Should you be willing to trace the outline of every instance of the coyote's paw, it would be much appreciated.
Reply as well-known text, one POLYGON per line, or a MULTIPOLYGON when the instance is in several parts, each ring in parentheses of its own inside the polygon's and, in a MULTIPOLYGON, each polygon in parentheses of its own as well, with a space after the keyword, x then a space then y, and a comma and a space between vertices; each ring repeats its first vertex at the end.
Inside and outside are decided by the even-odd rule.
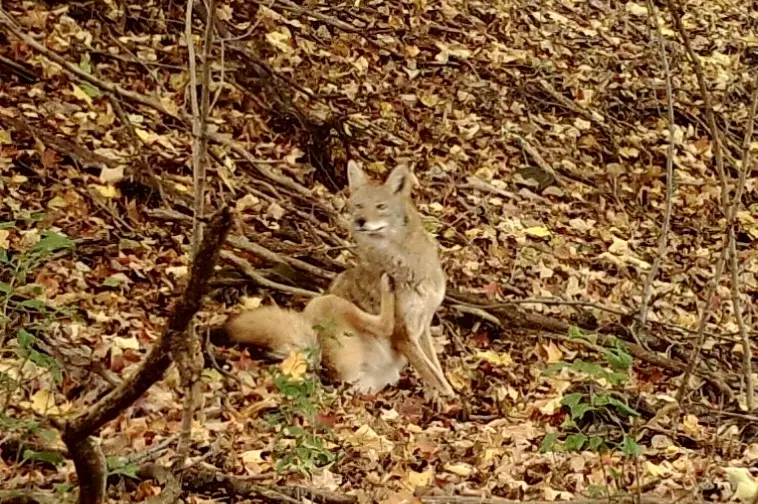
POLYGON ((393 279, 388 273, 383 273, 381 277, 381 287, 383 292, 389 293, 393 293, 395 289, 395 284, 393 279))

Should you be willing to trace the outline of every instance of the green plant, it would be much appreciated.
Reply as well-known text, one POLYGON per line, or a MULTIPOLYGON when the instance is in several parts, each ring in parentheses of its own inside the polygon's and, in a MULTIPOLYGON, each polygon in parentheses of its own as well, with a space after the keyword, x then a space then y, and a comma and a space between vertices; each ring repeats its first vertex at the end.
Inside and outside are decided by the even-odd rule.
POLYGON ((277 366, 272 367, 273 383, 281 397, 281 402, 277 411, 268 417, 269 423, 276 426, 278 430, 274 453, 276 460, 275 469, 279 472, 286 470, 293 470, 307 476, 312 474, 314 470, 332 463, 336 460, 336 455, 328 446, 331 432, 327 426, 317 420, 318 414, 328 400, 319 379, 314 372, 318 355, 316 349, 308 349, 301 353, 308 371, 289 373, 282 372, 277 366))
MULTIPOLYGON (((614 436, 611 428, 640 414, 629 405, 623 386, 629 382, 633 360, 621 341, 614 339, 612 348, 602 348, 603 361, 590 362, 580 359, 569 362, 561 361, 550 366, 542 373, 546 376, 553 376, 566 370, 572 375, 572 382, 578 390, 564 395, 561 402, 567 414, 559 432, 548 433, 543 439, 540 448, 541 452, 586 450, 601 452, 618 449, 626 456, 630 457, 638 454, 640 449, 635 440, 624 433, 614 436)), ((569 332, 569 336, 575 339, 580 338, 595 343, 574 326, 569 332)))
POLYGON ((8 246, 0 247, 0 349, 6 356, 15 354, 15 364, 5 366, 0 373, 0 431, 9 433, 18 445, 15 460, 19 466, 29 464, 49 464, 58 467, 63 461, 60 453, 39 448, 46 442, 51 442, 56 435, 44 427, 44 423, 30 415, 25 418, 14 417, 18 410, 11 408, 26 382, 41 380, 48 376, 47 387, 60 385, 64 379, 61 364, 39 344, 38 339, 48 330, 53 322, 69 312, 50 306, 42 297, 44 289, 31 280, 37 271, 58 254, 64 254, 74 249, 73 241, 53 230, 37 230, 43 214, 17 212, 14 221, 0 223, 0 230, 7 242, 11 230, 26 233, 25 240, 29 245, 12 248, 8 246), (35 437, 43 443, 31 442, 35 437), (11 345, 5 344, 14 335, 11 345), (32 244, 31 236, 39 238, 32 244))

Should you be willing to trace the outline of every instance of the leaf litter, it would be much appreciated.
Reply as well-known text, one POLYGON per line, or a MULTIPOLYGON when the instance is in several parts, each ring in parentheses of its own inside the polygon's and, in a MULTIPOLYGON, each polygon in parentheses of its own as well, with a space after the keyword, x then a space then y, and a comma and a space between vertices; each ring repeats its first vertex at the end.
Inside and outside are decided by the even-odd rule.
MULTIPOLYGON (((307 360, 295 353, 277 367, 240 350, 224 353, 226 374, 208 366, 205 373, 205 421, 194 424, 195 458, 230 474, 251 475, 273 484, 301 483, 355 496, 362 502, 408 502, 434 494, 491 495, 514 499, 562 500, 640 492, 670 500, 695 493, 709 500, 752 499, 757 490, 758 432, 740 391, 733 416, 718 413, 723 398, 699 376, 692 378, 698 407, 682 414, 670 409, 681 375, 634 358, 624 383, 616 382, 619 362, 597 350, 592 330, 634 341, 630 327, 656 248, 665 199, 665 159, 668 140, 664 78, 648 18, 648 4, 558 1, 470 2, 369 2, 298 5, 282 0, 270 3, 218 4, 218 15, 244 42, 214 51, 210 132, 242 142, 256 160, 303 184, 341 210, 345 159, 360 158, 377 177, 399 162, 412 162, 419 183, 414 192, 429 229, 438 239, 451 290, 499 305, 509 299, 534 300, 521 308, 591 330, 554 340, 544 331, 502 327, 447 305, 440 313, 436 335, 443 365, 460 398, 435 411, 424 401, 418 377, 407 371, 397 387, 363 398, 309 379, 307 360), (599 437, 616 446, 611 450, 590 449, 599 437), (568 449, 545 450, 551 439, 568 449), (642 416, 624 418, 624 407, 642 416)), ((40 79, 31 86, 11 78, 0 84, 0 170, 3 200, 2 248, 19 254, 63 237, 76 247, 34 266, 24 297, 60 311, 45 321, 42 349, 64 366, 62 382, 45 373, 47 362, 4 352, 0 370, 24 381, 10 394, 9 417, 41 420, 86 405, 137 367, 163 326, 171 304, 187 279, 189 228, 187 221, 155 217, 163 209, 191 215, 191 134, 152 109, 114 100, 90 84, 79 80, 11 36, 0 55, 25 64, 40 79), (23 117, 26 130, 5 120, 23 117)), ((720 251, 724 223, 713 153, 695 77, 667 13, 658 12, 676 83, 676 188, 668 250, 654 283, 649 348, 687 363, 705 287, 720 251)), ((94 6, 11 2, 4 6, 30 34, 86 72, 157 99, 171 113, 187 108, 187 60, 181 9, 152 3, 94 6)), ((305 202, 262 181, 259 171, 222 144, 214 144, 209 202, 234 197, 244 236, 286 257, 296 257, 331 272, 345 266, 344 233, 305 202)), ((684 21, 709 80, 729 155, 738 158, 757 43, 755 18, 744 1, 686 2, 684 21)), ((174 452, 162 444, 180 431, 181 408, 176 371, 172 372, 101 432, 105 454, 135 460, 145 454, 168 463, 174 452)), ((741 346, 726 279, 720 284, 703 359, 733 382, 741 374, 741 346)), ((224 263, 217 284, 197 317, 200 328, 218 325, 238 301, 255 307, 263 300, 302 307, 301 300, 247 283, 224 263)), ((751 173, 745 187, 746 208, 738 214, 742 295, 751 307, 758 295, 755 203, 758 181, 751 173)), ((11 488, 50 488, 72 481, 72 463, 16 465, 4 450, 0 469, 11 488)), ((272 278, 299 286, 299 279, 248 253, 249 260, 272 278)), ((2 323, 8 331, 40 322, 39 315, 24 313, 2 323)), ((122 499, 156 493, 145 485, 117 486, 122 499)))

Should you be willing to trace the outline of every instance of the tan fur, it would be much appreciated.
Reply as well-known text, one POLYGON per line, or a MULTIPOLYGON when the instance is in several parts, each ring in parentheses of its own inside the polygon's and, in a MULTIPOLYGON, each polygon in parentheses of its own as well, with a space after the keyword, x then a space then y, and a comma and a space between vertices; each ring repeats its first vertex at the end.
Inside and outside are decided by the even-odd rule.
POLYGON ((353 232, 359 251, 359 262, 336 277, 325 296, 314 298, 301 314, 277 308, 265 308, 245 313, 229 321, 225 328, 232 340, 266 348, 272 356, 282 357, 294 349, 318 344, 322 353, 322 362, 334 378, 351 383, 360 391, 376 391, 396 383, 403 369, 409 362, 427 384, 445 395, 455 395, 446 378, 433 347, 430 327, 434 315, 445 297, 446 278, 438 257, 436 241, 428 234, 410 196, 413 175, 403 166, 396 167, 383 184, 373 183, 355 163, 349 162, 348 166, 353 232), (313 325, 325 326, 327 330, 318 332, 312 329, 313 325), (389 276, 394 281, 395 295, 389 289, 389 276))
MULTIPOLYGON (((271 357, 283 358, 294 349, 317 348, 321 351, 322 364, 333 379, 350 383, 361 392, 377 391, 384 386, 385 367, 394 363, 395 357, 391 347, 391 336, 393 332, 395 315, 395 300, 389 276, 385 275, 380 282, 381 297, 378 315, 367 313, 343 298, 329 294, 313 298, 301 313, 272 306, 244 312, 228 321, 224 328, 231 341, 248 344, 265 349, 271 357)), ((399 378, 399 371, 393 379, 399 378)))
MULTIPOLYGON (((445 395, 454 395, 454 391, 447 381, 433 346, 430 328, 433 317, 445 297, 446 278, 437 254, 437 243, 424 229, 422 220, 410 196, 413 176, 405 166, 397 166, 382 185, 372 182, 356 163, 350 162, 348 168, 354 237, 359 249, 359 263, 339 275, 329 288, 329 293, 338 295, 368 312, 377 311, 380 301, 377 294, 382 273, 388 273, 395 282, 396 298, 396 322, 392 337, 393 365, 398 374, 409 360, 424 381, 445 395)), ((384 385, 392 383, 388 379, 384 385)))

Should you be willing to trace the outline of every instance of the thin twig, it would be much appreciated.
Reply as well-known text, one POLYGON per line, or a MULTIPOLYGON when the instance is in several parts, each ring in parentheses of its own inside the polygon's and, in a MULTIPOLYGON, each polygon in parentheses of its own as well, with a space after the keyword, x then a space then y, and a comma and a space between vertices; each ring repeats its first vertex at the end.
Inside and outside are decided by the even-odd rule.
POLYGON ((221 252, 221 257, 231 262, 243 273, 259 285, 277 290, 294 295, 302 296, 311 298, 320 295, 319 293, 295 287, 284 285, 267 279, 258 273, 248 261, 239 257, 230 251, 225 250, 221 252))
MULTIPOLYGON (((705 342, 705 327, 712 310, 714 296, 722 276, 728 254, 728 236, 733 225, 736 213, 744 187, 742 175, 735 196, 734 205, 730 205, 720 133, 717 125, 703 68, 698 55, 693 49, 690 37, 682 22, 681 16, 683 9, 677 0, 667 0, 667 6, 677 31, 680 35, 695 72, 703 102, 703 107, 712 138, 714 156, 721 187, 721 193, 722 205, 726 219, 727 236, 722 245, 722 251, 717 261, 714 273, 707 290, 704 305, 698 321, 698 337, 692 354, 689 360, 676 396, 677 401, 681 403, 687 390, 689 378, 698 364, 700 353, 705 342)), ((743 158, 741 170, 748 164, 743 158)))
POLYGON ((652 284, 658 273, 662 259, 666 255, 667 239, 670 226, 674 188, 674 174, 673 163, 675 151, 675 136, 676 128, 673 97, 673 88, 670 68, 664 38, 659 25, 656 11, 652 0, 647 0, 649 14, 656 31, 660 55, 665 79, 669 129, 669 133, 666 166, 666 188, 664 217, 659 236, 657 253, 645 282, 639 317, 640 326, 644 329, 647 323, 648 311, 648 306, 652 292, 652 284))
MULTIPOLYGON (((189 0, 186 8, 185 31, 189 60, 191 87, 190 92, 192 107, 192 131, 193 135, 192 150, 193 179, 194 183, 193 228, 191 250, 193 263, 197 258, 203 238, 204 224, 204 202, 207 159, 207 123, 210 99, 210 55, 213 42, 213 24, 215 9, 214 0, 209 0, 208 13, 203 41, 202 84, 200 104, 198 107, 195 52, 192 31, 192 8, 195 1, 189 0)), ((186 335, 174 334, 178 340, 172 349, 185 391, 180 435, 173 465, 174 478, 179 480, 168 486, 169 491, 180 488, 184 466, 189 455, 193 419, 198 401, 202 399, 200 376, 204 367, 204 362, 201 339, 195 328, 191 327, 186 335)))
MULTIPOLYGON (((752 375, 752 347, 747 327, 745 323, 740 304, 740 291, 739 272, 734 225, 729 227, 729 246, 730 264, 732 284, 731 288, 733 309, 738 324, 743 346, 743 362, 746 385, 746 399, 748 411, 752 411, 754 407, 754 389, 752 375)), ((749 111, 748 121, 742 147, 742 168, 739 173, 738 191, 733 203, 735 209, 739 206, 741 195, 740 189, 745 186, 747 174, 750 170, 751 162, 750 151, 756 114, 758 107, 758 78, 754 85, 749 111)))

